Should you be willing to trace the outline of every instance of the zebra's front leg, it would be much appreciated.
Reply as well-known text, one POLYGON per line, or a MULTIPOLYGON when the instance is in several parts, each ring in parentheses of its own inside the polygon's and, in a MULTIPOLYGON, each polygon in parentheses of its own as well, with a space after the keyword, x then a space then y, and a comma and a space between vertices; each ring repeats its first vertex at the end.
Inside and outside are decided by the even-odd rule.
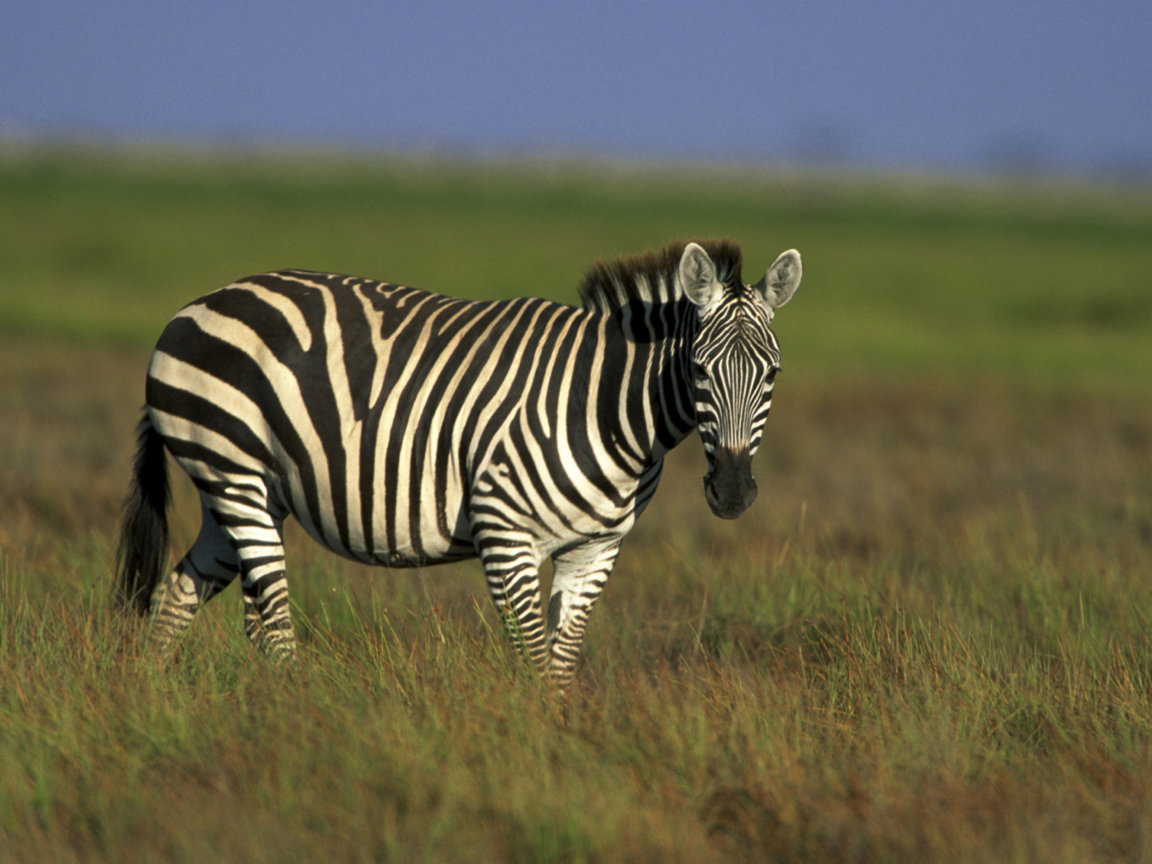
POLYGON ((507 536, 478 538, 478 547, 489 590, 514 648, 532 660, 540 674, 548 675, 548 652, 541 608, 539 573, 540 558, 531 543, 511 540, 507 536))
POLYGON ((622 538, 614 537, 609 539, 593 541, 553 555, 554 571, 548 607, 547 638, 549 657, 549 673, 558 690, 566 693, 573 680, 585 633, 588 618, 596 601, 601 594, 618 555, 622 538))

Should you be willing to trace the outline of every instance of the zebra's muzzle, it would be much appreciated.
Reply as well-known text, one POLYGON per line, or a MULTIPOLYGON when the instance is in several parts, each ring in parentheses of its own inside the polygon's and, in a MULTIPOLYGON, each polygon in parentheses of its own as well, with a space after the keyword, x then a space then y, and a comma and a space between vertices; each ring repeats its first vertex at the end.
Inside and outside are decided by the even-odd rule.
POLYGON ((717 449, 713 457, 712 470, 704 477, 705 497, 714 514, 724 519, 733 519, 742 514, 755 499, 757 495, 757 487, 751 472, 752 455, 747 451, 734 452, 724 449, 717 449))

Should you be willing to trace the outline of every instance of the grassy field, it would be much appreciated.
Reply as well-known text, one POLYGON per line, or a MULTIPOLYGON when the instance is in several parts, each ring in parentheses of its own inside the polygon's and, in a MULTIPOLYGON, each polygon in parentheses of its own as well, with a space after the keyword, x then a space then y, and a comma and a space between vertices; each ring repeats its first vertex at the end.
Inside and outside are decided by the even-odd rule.
MULTIPOLYGON (((1112 188, 582 166, 445 164, 329 157, 31 151, 0 156, 0 742, 0 861, 462 861, 1152 861, 1152 193, 1112 188), (581 272, 593 260, 703 234, 742 240, 748 277, 793 245, 805 255, 805 284, 776 322, 785 366, 756 468, 761 497, 737 523, 712 518, 700 490, 703 454, 693 439, 673 453, 659 494, 630 538, 594 616, 573 695, 557 704, 504 645, 477 564, 395 573, 341 562, 290 530, 288 557, 304 661, 286 678, 247 647, 233 588, 205 611, 167 668, 141 654, 137 629, 110 609, 111 557, 149 349, 167 318, 188 300, 244 274, 284 265, 339 270, 477 298, 530 293, 572 301, 581 272)), ((194 538, 199 515, 188 482, 179 478, 173 520, 177 556, 194 538)))

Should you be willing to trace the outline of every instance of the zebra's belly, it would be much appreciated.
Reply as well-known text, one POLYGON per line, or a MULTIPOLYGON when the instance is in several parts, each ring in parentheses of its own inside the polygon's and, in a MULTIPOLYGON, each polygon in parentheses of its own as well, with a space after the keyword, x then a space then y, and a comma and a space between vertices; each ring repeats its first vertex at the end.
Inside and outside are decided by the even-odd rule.
POLYGON ((477 556, 475 551, 470 548, 466 551, 456 554, 444 554, 431 557, 423 557, 387 552, 377 552, 371 560, 374 565, 392 568, 414 568, 454 562, 477 556))
POLYGON ((452 490, 438 502, 432 496, 420 497, 414 509, 412 502, 384 494, 374 495, 369 507, 364 508, 359 500, 349 500, 344 507, 335 506, 339 492, 328 497, 333 503, 318 522, 300 507, 303 498, 302 491, 292 483, 292 501, 286 503, 286 507, 317 542, 336 553, 354 560, 379 566, 410 568, 457 561, 473 557, 476 553, 464 507, 464 496, 452 490))
POLYGON ((363 563, 394 568, 412 568, 453 562, 475 557, 476 553, 471 537, 457 537, 443 538, 438 534, 433 537, 423 537, 417 542, 415 538, 408 536, 397 536, 393 545, 371 545, 358 539, 354 542, 347 542, 323 533, 305 517, 295 514, 311 538, 322 546, 344 557, 363 563))

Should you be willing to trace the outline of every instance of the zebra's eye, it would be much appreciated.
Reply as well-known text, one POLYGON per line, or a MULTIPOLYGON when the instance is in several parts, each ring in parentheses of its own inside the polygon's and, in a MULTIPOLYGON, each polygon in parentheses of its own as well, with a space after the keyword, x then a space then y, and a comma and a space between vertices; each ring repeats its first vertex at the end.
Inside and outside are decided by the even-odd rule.
POLYGON ((697 365, 694 372, 695 381, 697 385, 702 385, 707 383, 709 379, 704 367, 697 365))

